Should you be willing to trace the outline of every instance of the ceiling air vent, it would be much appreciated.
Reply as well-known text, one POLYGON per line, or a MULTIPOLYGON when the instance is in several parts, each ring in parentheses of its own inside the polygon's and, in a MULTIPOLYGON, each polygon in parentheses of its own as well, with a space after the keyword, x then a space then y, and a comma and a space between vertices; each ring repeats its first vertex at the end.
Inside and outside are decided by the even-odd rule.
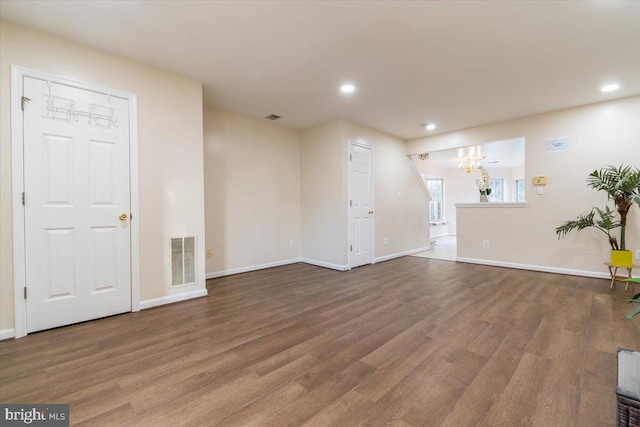
POLYGON ((271 114, 271 115, 264 117, 267 119, 272 120, 276 120, 282 117, 274 114, 271 114))

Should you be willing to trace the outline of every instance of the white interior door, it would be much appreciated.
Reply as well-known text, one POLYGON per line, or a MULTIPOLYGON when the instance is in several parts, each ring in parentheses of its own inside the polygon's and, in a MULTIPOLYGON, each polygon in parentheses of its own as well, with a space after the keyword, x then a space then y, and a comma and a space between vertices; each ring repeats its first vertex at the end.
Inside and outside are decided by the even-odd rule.
POLYGON ((128 100, 29 77, 23 77, 23 95, 31 101, 24 103, 24 177, 25 249, 27 333, 125 312, 131 311, 130 216, 129 117, 128 100), (112 115, 117 122, 107 119, 112 115))
POLYGON ((373 263, 373 239, 374 229, 373 224, 372 157, 372 149, 352 142, 349 146, 349 228, 350 232, 349 241, 349 262, 351 268, 373 263))

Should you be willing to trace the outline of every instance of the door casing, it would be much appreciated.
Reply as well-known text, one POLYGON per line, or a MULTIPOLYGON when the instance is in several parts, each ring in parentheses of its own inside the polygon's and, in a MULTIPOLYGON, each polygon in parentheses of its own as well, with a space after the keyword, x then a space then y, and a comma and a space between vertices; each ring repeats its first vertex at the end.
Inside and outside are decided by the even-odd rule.
POLYGON ((126 99, 129 104, 129 125, 130 147, 129 151, 130 167, 130 204, 133 217, 130 222, 131 232, 131 295, 132 311, 140 311, 139 250, 139 214, 138 144, 137 99, 135 94, 82 82, 73 79, 15 65, 11 65, 11 113, 12 179, 13 260, 14 296, 14 337, 19 338, 27 335, 27 324, 26 301, 24 297, 24 289, 26 285, 25 228, 24 207, 22 203, 22 194, 24 190, 23 123, 23 113, 21 107, 22 90, 24 77, 31 77, 77 88, 120 97, 126 99))
POLYGON ((375 264, 375 187, 374 188, 375 158, 374 147, 361 141, 353 140, 348 140, 347 143, 347 221, 347 243, 348 265, 349 271, 353 266, 352 257, 350 249, 351 241, 351 222, 349 201, 351 198, 351 175, 349 158, 351 146, 356 146, 366 148, 371 150, 371 174, 370 178, 371 194, 371 208, 374 212, 373 216, 371 218, 371 255, 370 264, 375 264))

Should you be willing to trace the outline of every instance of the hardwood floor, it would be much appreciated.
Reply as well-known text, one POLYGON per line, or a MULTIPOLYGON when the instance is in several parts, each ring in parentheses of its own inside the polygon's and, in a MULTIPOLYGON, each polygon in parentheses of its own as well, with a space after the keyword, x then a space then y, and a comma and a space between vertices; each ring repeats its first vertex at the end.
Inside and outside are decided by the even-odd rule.
POLYGON ((406 257, 344 273, 302 264, 298 264, 207 281, 209 297, 33 334, 18 340, 0 343, 0 400, 4 403, 69 403, 73 425, 210 426, 385 425, 406 426, 614 426, 616 418, 616 347, 640 349, 639 320, 621 320, 629 309, 622 286, 610 292, 607 280, 548 274, 411 257, 406 257))

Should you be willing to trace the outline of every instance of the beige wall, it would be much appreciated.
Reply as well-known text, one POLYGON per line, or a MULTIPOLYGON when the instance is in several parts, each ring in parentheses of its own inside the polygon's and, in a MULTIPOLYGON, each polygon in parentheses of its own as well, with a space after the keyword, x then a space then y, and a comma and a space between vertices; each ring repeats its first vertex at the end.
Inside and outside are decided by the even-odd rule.
MULTIPOLYGON (((572 233, 568 237, 558 241, 554 232, 555 227, 596 206, 606 205, 606 196, 587 187, 585 181, 588 174, 593 170, 609 164, 631 163, 640 167, 640 96, 627 98, 554 112, 408 141, 408 152, 421 152, 473 145, 520 136, 526 139, 525 171, 527 207, 510 209, 486 208, 458 209, 457 225, 458 257, 525 264, 563 269, 601 273, 606 271, 602 262, 608 259, 608 244, 597 230, 587 230, 572 233), (564 152, 546 153, 546 140, 564 136, 571 137, 571 149, 564 152), (550 179, 542 195, 537 195, 530 179, 537 175, 546 175, 550 179), (490 240, 490 249, 482 249, 482 240, 490 240)), ((636 205, 629 216, 630 225, 627 230, 627 246, 631 249, 640 248, 640 210, 636 205)))
POLYGON ((0 81, 1 103, 0 163, 1 167, 0 198, 0 241, 0 329, 13 328, 13 271, 11 201, 10 77, 10 68, 12 64, 35 69, 93 84, 138 94, 139 141, 140 227, 140 299, 146 300, 204 288, 204 210, 202 124, 202 88, 201 83, 80 45, 37 32, 3 21, 0 26, 0 81), (196 235, 198 242, 198 286, 170 290, 170 236, 196 235))
POLYGON ((302 202, 303 258, 339 266, 348 266, 348 215, 348 178, 347 174, 348 140, 360 141, 373 147, 374 163, 375 257, 378 258, 427 247, 429 238, 428 219, 428 200, 406 154, 405 142, 399 139, 349 121, 340 120, 303 132, 301 155, 302 191, 302 202))
POLYGON ((344 126, 342 121, 335 121, 330 123, 307 130, 302 133, 302 141, 300 154, 301 176, 301 212, 302 234, 302 257, 309 260, 343 267, 348 264, 347 253, 347 220, 346 201, 347 197, 346 176, 346 148, 344 136, 344 126))
POLYGON ((214 257, 207 259, 206 270, 211 276, 243 268, 295 259, 300 256, 301 235, 300 226, 300 133, 263 120, 257 120, 206 108, 204 116, 206 242, 206 249, 211 249, 214 257))

